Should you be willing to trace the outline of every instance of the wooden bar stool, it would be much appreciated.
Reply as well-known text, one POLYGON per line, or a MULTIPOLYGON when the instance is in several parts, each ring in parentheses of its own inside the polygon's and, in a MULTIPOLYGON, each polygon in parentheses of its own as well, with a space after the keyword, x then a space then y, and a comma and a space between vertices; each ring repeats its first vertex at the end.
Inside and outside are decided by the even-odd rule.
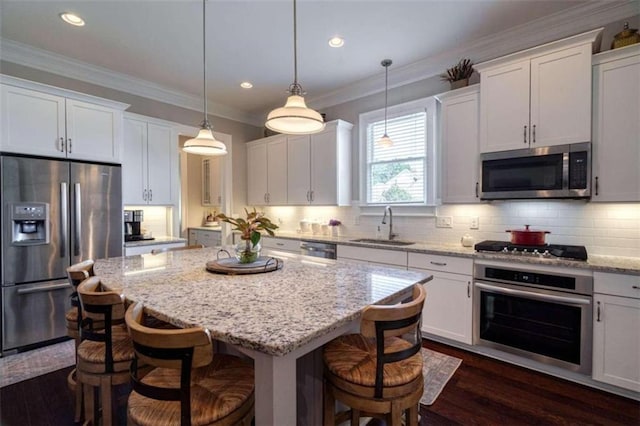
POLYGON ((323 358, 325 366, 324 424, 333 426, 338 422, 345 421, 350 413, 351 425, 359 425, 360 415, 379 417, 384 416, 388 426, 401 426, 403 412, 407 412, 406 425, 417 426, 418 422, 419 402, 423 392, 423 385, 420 320, 426 292, 421 284, 413 287, 413 297, 410 302, 396 305, 371 305, 364 310, 361 322, 361 333, 341 336, 326 344, 323 350, 323 358), (336 399, 351 408, 350 412, 335 414, 336 399), (407 337, 415 338, 415 342, 407 341, 407 337))
POLYGON ((118 292, 108 291, 103 287, 99 277, 94 276, 87 279, 78 286, 78 292, 83 312, 83 317, 80 328, 81 340, 77 352, 77 380, 83 386, 85 411, 85 423, 98 424, 99 408, 102 409, 102 426, 108 426, 112 425, 112 386, 129 383, 129 368, 134 355, 132 343, 124 324, 124 303, 118 292), (98 388, 100 395, 100 403, 96 405, 96 392, 98 388), (94 327, 96 323, 100 324, 100 328, 94 327))
POLYGON ((128 399, 127 425, 162 426, 177 425, 185 426, 196 425, 250 425, 254 414, 254 370, 252 365, 237 357, 224 354, 214 354, 211 338, 207 330, 200 327, 170 330, 150 328, 144 325, 143 305, 135 304, 128 308, 125 319, 135 347, 135 356, 131 370, 132 391, 128 399), (145 375, 139 370, 140 362, 155 368, 145 375))
MULTIPOLYGON (((90 259, 70 266, 66 269, 69 282, 74 288, 73 292, 70 296, 70 300, 71 308, 66 311, 65 316, 67 335, 75 340, 75 353, 77 359, 77 349, 80 342, 79 322, 78 319, 82 317, 82 311, 77 291, 78 285, 87 278, 94 275, 94 261, 90 259)), ((76 375, 76 369, 72 369, 67 378, 68 385, 70 389, 75 395, 75 411, 74 418, 75 422, 80 422, 82 418, 82 387, 77 384, 76 375)))

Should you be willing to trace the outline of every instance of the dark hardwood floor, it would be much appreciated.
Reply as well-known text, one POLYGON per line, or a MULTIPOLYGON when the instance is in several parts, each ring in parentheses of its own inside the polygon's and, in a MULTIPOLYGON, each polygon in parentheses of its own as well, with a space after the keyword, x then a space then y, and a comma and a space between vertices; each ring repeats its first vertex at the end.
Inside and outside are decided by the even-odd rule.
MULTIPOLYGON (((462 364, 433 405, 421 409, 421 425, 640 425, 640 402, 603 392, 434 342, 425 340, 424 346, 462 359, 462 364)), ((56 426, 73 425, 73 397, 66 385, 66 377, 71 367, 0 389, 0 424, 4 426, 56 426)), ((120 424, 125 424, 124 405, 122 401, 117 414, 120 424)), ((125 401, 125 395, 120 394, 118 400, 125 401)))

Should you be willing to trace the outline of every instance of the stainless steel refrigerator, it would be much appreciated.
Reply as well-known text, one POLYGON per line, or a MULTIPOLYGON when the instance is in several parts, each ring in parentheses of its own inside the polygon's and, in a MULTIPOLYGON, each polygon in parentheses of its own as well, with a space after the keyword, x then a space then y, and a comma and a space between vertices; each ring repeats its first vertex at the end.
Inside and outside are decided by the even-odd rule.
POLYGON ((1 219, 2 224, 0 273, 2 281, 2 344, 0 350, 4 353, 61 337, 66 335, 64 312, 69 308, 69 295, 73 292, 66 275, 66 268, 72 264, 88 259, 122 256, 123 241, 121 167, 116 165, 96 164, 11 155, 0 155, 1 219))

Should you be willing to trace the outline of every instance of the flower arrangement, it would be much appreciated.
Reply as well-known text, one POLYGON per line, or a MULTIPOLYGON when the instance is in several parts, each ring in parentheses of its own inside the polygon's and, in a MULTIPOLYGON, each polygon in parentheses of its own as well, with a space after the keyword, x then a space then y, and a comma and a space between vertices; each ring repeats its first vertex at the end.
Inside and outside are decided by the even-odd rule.
POLYGON ((447 69, 447 73, 441 75, 442 80, 448 81, 452 83, 458 81, 464 80, 468 80, 474 72, 473 65, 470 59, 461 59, 458 64, 451 68, 447 69))
POLYGON ((261 212, 257 212, 254 208, 253 212, 248 212, 245 208, 246 218, 233 218, 221 213, 216 215, 215 219, 231 224, 233 227, 232 229, 241 233, 241 241, 236 248, 236 256, 240 263, 250 263, 254 261, 259 257, 260 247, 259 243, 261 238, 260 231, 264 231, 273 236, 274 230, 279 228, 274 223, 261 212))

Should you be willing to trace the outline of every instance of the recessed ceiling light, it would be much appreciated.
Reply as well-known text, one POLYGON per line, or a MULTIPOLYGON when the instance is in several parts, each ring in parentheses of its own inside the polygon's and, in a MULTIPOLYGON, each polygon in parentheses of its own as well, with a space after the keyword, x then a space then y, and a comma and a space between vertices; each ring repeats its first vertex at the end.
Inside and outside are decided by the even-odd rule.
POLYGON ((249 89, 253 87, 253 84, 249 82, 245 81, 240 84, 241 87, 245 89, 249 89))
POLYGON ((342 37, 338 36, 335 36, 328 40, 329 46, 330 46, 334 48, 338 48, 343 46, 344 44, 344 40, 342 37))
POLYGON ((59 15, 61 19, 69 24, 76 26, 83 26, 85 25, 85 21, 79 16, 73 13, 69 12, 66 12, 59 15))

